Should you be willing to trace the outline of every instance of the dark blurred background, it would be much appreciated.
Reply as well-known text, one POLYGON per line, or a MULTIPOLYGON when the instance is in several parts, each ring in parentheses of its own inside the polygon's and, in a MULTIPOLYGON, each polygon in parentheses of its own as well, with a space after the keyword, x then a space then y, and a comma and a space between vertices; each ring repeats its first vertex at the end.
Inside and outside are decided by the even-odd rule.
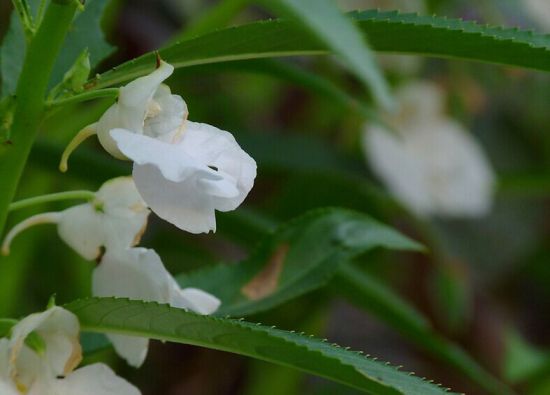
MULTIPOLYGON (((497 173, 498 183, 493 210, 485 218, 417 221, 401 214, 367 166, 358 140, 366 120, 363 114, 342 106, 287 77, 282 77, 263 64, 198 66, 177 70, 169 82, 172 90, 186 99, 192 120, 206 122, 232 132, 244 148, 259 162, 259 177, 243 208, 277 221, 285 221, 314 207, 343 206, 366 212, 441 252, 427 255, 376 251, 359 258, 370 276, 393 289, 431 319, 438 330, 474 355, 487 369, 516 387, 519 393, 550 394, 550 203, 550 76, 541 72, 461 61, 385 55, 379 60, 393 86, 417 79, 433 80, 448 93, 447 113, 466 127, 481 144, 497 173)), ((352 394, 356 391, 284 368, 225 353, 188 346, 153 342, 149 358, 140 370, 129 369, 109 348, 89 358, 108 360, 146 395, 271 394, 352 394)), ((246 319, 289 329, 298 329, 362 351, 468 394, 484 394, 476 384, 437 360, 367 312, 354 307, 340 297, 336 286, 297 299, 269 312, 246 319)), ((67 248, 48 227, 32 229, 20 237, 14 253, 0 271, 0 316, 16 316, 40 310, 53 292, 61 303, 89 294, 89 278, 92 267, 67 248)), ((89 142, 75 158, 74 170, 63 177, 57 173, 57 155, 78 129, 97 118, 111 103, 98 101, 58 112, 46 120, 18 194, 22 197, 68 189, 96 189, 107 177, 130 171, 130 167, 107 158, 97 143, 89 142)), ((110 1, 102 23, 109 42, 118 49, 96 69, 97 73, 159 47, 178 37, 189 38, 204 28, 203 19, 220 1, 190 0, 126 1, 110 1)), ((247 256, 254 244, 236 243, 223 225, 224 215, 220 215, 220 231, 214 235, 188 235, 154 218, 141 244, 157 250, 172 273, 180 273, 220 261, 233 262, 247 256)), ((344 10, 382 7, 462 18, 486 23, 549 30, 550 22, 542 12, 533 12, 533 1, 460 0, 436 1, 340 1, 344 10)), ((331 57, 278 59, 277 63, 314 74, 368 103, 364 89, 331 57)), ((226 26, 274 16, 263 6, 249 0, 240 2, 226 26)), ((0 37, 6 33, 12 4, 0 0, 0 37)), ((67 207, 59 203, 31 209, 37 212, 67 207)), ((10 217, 10 225, 31 214, 31 210, 10 217)))

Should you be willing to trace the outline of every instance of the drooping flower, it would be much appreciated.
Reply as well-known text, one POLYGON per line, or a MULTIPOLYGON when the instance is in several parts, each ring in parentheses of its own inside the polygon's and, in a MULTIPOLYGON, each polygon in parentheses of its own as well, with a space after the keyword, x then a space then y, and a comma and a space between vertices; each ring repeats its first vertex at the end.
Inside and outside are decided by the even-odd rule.
MULTIPOLYGON (((205 292, 195 288, 182 289, 166 269, 158 255, 154 250, 142 248, 133 248, 124 250, 108 250, 93 274, 92 292, 94 296, 105 297, 114 296, 169 304, 174 307, 187 309, 200 314, 211 314, 219 307, 220 301, 215 297, 205 292)), ((148 347, 148 339, 140 337, 112 334, 108 335, 118 354, 127 360, 130 365, 138 367, 142 364, 146 356, 148 347)))
POLYGON ((366 125, 363 136, 363 144, 366 156, 375 174, 380 177, 393 195, 416 214, 423 216, 436 215, 458 217, 477 217, 487 214, 491 209, 495 177, 492 169, 482 149, 461 125, 444 114, 444 97, 440 89, 434 84, 426 82, 416 82, 401 88, 397 95, 400 106, 399 114, 387 121, 394 130, 390 131, 379 125, 366 125))
POLYGON ((29 218, 14 227, 5 238, 2 248, 4 254, 9 253, 9 248, 14 237, 22 231, 33 225, 47 223, 56 223, 60 238, 87 260, 96 259, 101 253, 101 247, 122 249, 134 246, 138 243, 146 227, 149 211, 137 190, 131 177, 120 177, 105 182, 97 192, 93 201, 71 207, 60 212, 52 212, 40 214, 29 218))
POLYGON ((23 319, 13 327, 10 339, 0 339, 0 391, 1 395, 140 395, 139 390, 125 380, 115 375, 113 371, 106 365, 99 363, 94 364, 75 370, 81 359, 81 349, 78 338, 80 327, 76 316, 70 312, 60 307, 53 307, 43 312, 34 314, 23 319), (39 350, 29 347, 26 342, 31 334, 40 339, 39 350))
POLYGON ((241 204, 251 189, 256 175, 256 163, 247 153, 243 151, 230 133, 209 125, 187 121, 187 106, 181 97, 170 93, 170 89, 161 83, 173 73, 173 66, 161 61, 159 67, 149 75, 137 79, 120 89, 118 101, 110 107, 97 123, 86 127, 68 147, 62 159, 61 169, 65 169, 68 156, 81 140, 96 133, 101 144, 114 158, 134 160, 133 174, 138 190, 147 204, 157 215, 181 229, 194 233, 208 232, 216 228, 215 211, 232 211, 241 204))

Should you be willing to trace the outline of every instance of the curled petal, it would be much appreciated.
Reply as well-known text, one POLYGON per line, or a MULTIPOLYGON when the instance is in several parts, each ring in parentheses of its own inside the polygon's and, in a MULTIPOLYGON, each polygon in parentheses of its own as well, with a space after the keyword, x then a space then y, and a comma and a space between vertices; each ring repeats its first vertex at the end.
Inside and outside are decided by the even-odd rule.
POLYGON ((97 123, 97 131, 99 140, 103 147, 112 155, 120 159, 126 159, 126 157, 118 150, 109 133, 113 128, 124 128, 139 134, 143 134, 145 119, 151 111, 155 111, 157 105, 152 100, 155 93, 163 81, 171 75, 173 71, 173 66, 161 61, 160 67, 150 74, 146 76, 138 78, 120 89, 118 102, 112 105, 103 115, 97 123))
POLYGON ((45 344, 45 356, 47 361, 47 365, 51 370, 53 375, 65 375, 71 372, 79 363, 82 357, 79 341, 79 323, 75 315, 68 311, 60 307, 53 307, 41 313, 32 314, 23 319, 12 328, 12 333, 10 343, 10 372, 12 377, 18 377, 18 366, 17 362, 23 350, 25 340, 31 332, 35 332, 41 337, 45 344))
POLYGON ((218 172, 223 175, 225 180, 230 180, 238 190, 238 194, 229 198, 220 197, 220 199, 215 199, 216 209, 220 211, 228 211, 233 210, 239 206, 244 200, 252 188, 256 176, 257 170, 256 162, 239 146, 232 134, 228 132, 207 124, 188 121, 186 124, 186 131, 179 145, 181 149, 209 166, 218 169, 218 172))
POLYGON ((177 136, 179 131, 183 129, 184 122, 186 121, 188 114, 187 105, 181 96, 171 94, 170 88, 162 83, 158 88, 154 95, 153 100, 154 106, 159 110, 154 110, 148 114, 145 120, 143 134, 151 137, 160 139, 166 142, 171 142, 172 136, 177 136))

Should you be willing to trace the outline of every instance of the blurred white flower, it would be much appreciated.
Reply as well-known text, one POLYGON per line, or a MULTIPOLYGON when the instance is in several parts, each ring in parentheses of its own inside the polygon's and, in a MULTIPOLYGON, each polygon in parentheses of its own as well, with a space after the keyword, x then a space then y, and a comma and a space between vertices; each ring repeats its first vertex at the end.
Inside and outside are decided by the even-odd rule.
POLYGON ((113 371, 105 365, 98 363, 74 370, 81 360, 82 356, 79 341, 79 324, 75 315, 61 307, 52 307, 44 312, 33 314, 23 319, 12 328, 11 339, 0 339, 0 394, 6 395, 140 395, 139 390, 123 379, 115 375, 113 371), (34 342, 35 350, 25 343, 31 334, 40 340, 34 342))
POLYGON ((393 195, 416 214, 422 216, 435 215, 457 217, 476 217, 486 215, 491 209, 495 177, 492 169, 482 149, 463 127, 444 114, 444 96, 440 89, 434 84, 427 82, 414 82, 400 89, 396 94, 400 107, 398 114, 387 122, 395 130, 391 131, 377 125, 366 125, 362 140, 366 156, 375 174, 379 176, 393 195))
MULTIPOLYGON (((93 273, 92 291, 94 296, 105 297, 113 296, 169 304, 174 307, 187 309, 200 314, 210 314, 216 311, 221 303, 217 298, 203 291, 193 288, 182 289, 164 266, 159 256, 154 250, 142 248, 133 248, 124 250, 108 250, 93 273)), ((138 367, 142 364, 146 356, 148 347, 148 339, 139 337, 109 334, 108 336, 118 354, 127 360, 130 365, 138 367)))
POLYGON ((546 29, 550 29, 550 3, 546 0, 523 0, 523 3, 527 12, 531 18, 541 26, 546 29))
POLYGON ((87 260, 96 259, 101 253, 101 247, 122 249, 137 245, 146 227, 149 212, 131 177, 120 177, 105 182, 97 192, 93 201, 75 206, 59 212, 42 213, 29 218, 14 227, 6 236, 2 246, 2 252, 8 255, 10 245, 14 237, 22 231, 33 225, 48 223, 54 223, 58 225, 59 236, 72 248, 87 260))
POLYGON ((117 103, 110 107, 97 123, 86 127, 69 145, 63 156, 60 168, 65 169, 67 157, 82 139, 96 133, 103 147, 116 158, 134 160, 133 174, 138 189, 147 204, 157 215, 181 229, 194 233, 208 232, 216 229, 215 210, 228 211, 236 209, 243 201, 251 189, 256 175, 256 163, 247 153, 243 151, 230 133, 209 125, 187 121, 187 106, 180 96, 172 95, 169 88, 161 83, 173 73, 173 66, 161 61, 159 67, 147 76, 139 78, 121 88, 117 103))

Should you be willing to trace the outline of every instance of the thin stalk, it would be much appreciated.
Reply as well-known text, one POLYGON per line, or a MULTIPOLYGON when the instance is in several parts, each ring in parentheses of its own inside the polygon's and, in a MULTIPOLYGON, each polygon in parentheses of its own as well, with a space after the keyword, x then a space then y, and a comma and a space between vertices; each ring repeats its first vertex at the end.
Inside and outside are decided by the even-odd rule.
POLYGON ((107 88, 109 89, 104 89, 89 91, 69 97, 51 101, 47 105, 48 109, 66 105, 78 103, 84 101, 91 100, 99 98, 116 98, 119 93, 119 88, 107 88))
POLYGON ((95 197, 95 193, 91 191, 85 190, 77 190, 73 191, 68 191, 62 192, 43 195, 21 200, 14 202, 9 205, 8 211, 12 211, 43 203, 65 200, 83 199, 84 200, 93 200, 95 197))
POLYGON ((45 98, 48 84, 53 66, 74 16, 77 6, 75 2, 69 2, 61 3, 61 0, 52 0, 48 6, 41 24, 27 48, 24 62, 16 90, 16 106, 11 133, 11 138, 0 146, 0 178, 2 186, 0 193, 0 234, 4 227, 9 205, 12 201, 31 148, 36 137, 44 109, 45 98))
POLYGON ((29 6, 26 0, 12 0, 12 3, 18 15, 24 30, 27 42, 30 42, 35 32, 35 26, 32 19, 30 12, 29 6))

